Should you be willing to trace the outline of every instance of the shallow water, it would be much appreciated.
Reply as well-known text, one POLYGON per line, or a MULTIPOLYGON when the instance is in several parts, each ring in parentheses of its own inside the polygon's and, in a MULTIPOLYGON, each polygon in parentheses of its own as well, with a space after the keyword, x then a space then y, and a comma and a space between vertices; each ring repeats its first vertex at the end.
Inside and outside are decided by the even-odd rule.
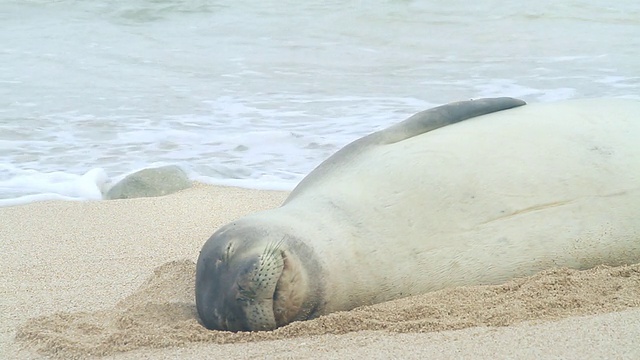
POLYGON ((0 5, 0 180, 0 205, 58 197, 80 199, 99 198, 102 184, 144 167, 177 163, 198 181, 260 188, 289 189, 326 157, 356 138, 399 121, 420 110, 451 101, 488 96, 512 96, 535 102, 587 97, 640 97, 640 4, 636 1, 544 1, 523 3, 443 1, 265 1, 261 2, 188 0, 50 1, 5 0, 0 5))

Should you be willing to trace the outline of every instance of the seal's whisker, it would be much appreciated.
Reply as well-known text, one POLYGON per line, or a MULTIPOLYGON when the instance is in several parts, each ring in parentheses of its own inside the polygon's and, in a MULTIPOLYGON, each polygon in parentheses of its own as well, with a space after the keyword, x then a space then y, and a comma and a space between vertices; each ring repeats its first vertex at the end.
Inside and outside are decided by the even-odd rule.
POLYGON ((251 286, 251 291, 255 298, 260 293, 266 289, 274 287, 278 280, 280 272, 281 272, 284 265, 284 261, 279 251, 283 244, 285 237, 281 239, 267 243, 259 258, 259 261, 252 275, 251 286))
POLYGON ((261 258, 268 259, 272 259, 278 252, 284 242, 285 237, 283 235, 282 239, 281 239, 277 241, 269 242, 266 246, 261 256, 261 258))

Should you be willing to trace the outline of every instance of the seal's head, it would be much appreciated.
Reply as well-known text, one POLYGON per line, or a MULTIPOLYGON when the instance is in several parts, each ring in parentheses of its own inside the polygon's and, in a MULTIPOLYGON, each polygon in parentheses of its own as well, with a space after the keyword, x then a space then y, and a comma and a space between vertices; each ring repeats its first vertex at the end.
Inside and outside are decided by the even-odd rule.
POLYGON ((197 261, 195 290, 197 311, 204 326, 211 330, 250 331, 271 330, 295 320, 301 320, 309 317, 315 307, 310 297, 307 271, 297 257, 291 239, 283 232, 252 224, 232 223, 220 229, 204 244, 197 261))

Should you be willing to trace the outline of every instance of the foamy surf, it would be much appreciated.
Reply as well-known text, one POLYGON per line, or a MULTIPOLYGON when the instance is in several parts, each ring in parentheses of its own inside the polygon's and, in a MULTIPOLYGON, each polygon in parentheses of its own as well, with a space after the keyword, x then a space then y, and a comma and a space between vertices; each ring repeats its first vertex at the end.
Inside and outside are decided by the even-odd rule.
POLYGON ((298 3, 266 1, 260 3, 189 1, 169 3, 142 0, 77 2, 33 0, 0 2, 4 32, 0 32, 0 193, 1 205, 50 199, 95 200, 102 187, 133 171, 171 163, 183 168, 192 180, 213 184, 288 190, 323 160, 349 142, 430 107, 471 98, 505 96, 521 98, 531 103, 590 97, 640 97, 637 54, 628 50, 640 48, 640 9, 634 1, 620 1, 614 6, 603 0, 556 2, 548 0, 493 6, 480 2, 464 6, 442 0, 425 2, 379 1, 365 7, 356 3, 307 1, 298 3), (91 169, 101 169, 108 176, 104 185, 97 176, 91 169))
MULTIPOLYGON (((153 169, 167 164, 153 164, 153 166, 142 168, 115 176, 109 177, 103 168, 94 168, 84 174, 79 175, 60 171, 52 172, 41 172, 33 170, 22 170, 8 179, 0 181, 0 194, 4 194, 5 198, 0 198, 0 207, 21 205, 35 202, 56 200, 71 201, 104 200, 108 191, 116 184, 127 176, 145 169, 153 169)), ((214 177, 201 175, 189 169, 182 168, 188 175, 191 181, 213 185, 228 186, 266 190, 291 191, 302 178, 302 175, 289 174, 287 181, 272 175, 253 174, 254 178, 232 178, 231 174, 225 176, 223 171, 218 177, 214 177)))
POLYGON ((0 193, 9 195, 14 194, 26 194, 11 198, 0 199, 0 206, 9 206, 23 204, 37 201, 54 200, 101 200, 104 192, 108 183, 108 178, 104 169, 99 168, 95 168, 81 175, 77 175, 59 171, 53 172, 42 172, 35 170, 24 170, 14 169, 15 174, 7 179, 0 181, 0 193))

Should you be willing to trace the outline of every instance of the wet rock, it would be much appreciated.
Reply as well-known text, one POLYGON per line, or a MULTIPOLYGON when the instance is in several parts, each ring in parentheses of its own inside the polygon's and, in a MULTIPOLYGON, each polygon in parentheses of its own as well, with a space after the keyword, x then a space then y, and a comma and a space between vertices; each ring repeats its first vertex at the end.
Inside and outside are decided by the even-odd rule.
POLYGON ((104 197, 106 199, 126 199, 142 197, 153 197, 167 195, 191 187, 192 183, 188 178, 186 173, 180 168, 174 165, 163 166, 163 167, 144 169, 127 176, 108 190, 104 197))

